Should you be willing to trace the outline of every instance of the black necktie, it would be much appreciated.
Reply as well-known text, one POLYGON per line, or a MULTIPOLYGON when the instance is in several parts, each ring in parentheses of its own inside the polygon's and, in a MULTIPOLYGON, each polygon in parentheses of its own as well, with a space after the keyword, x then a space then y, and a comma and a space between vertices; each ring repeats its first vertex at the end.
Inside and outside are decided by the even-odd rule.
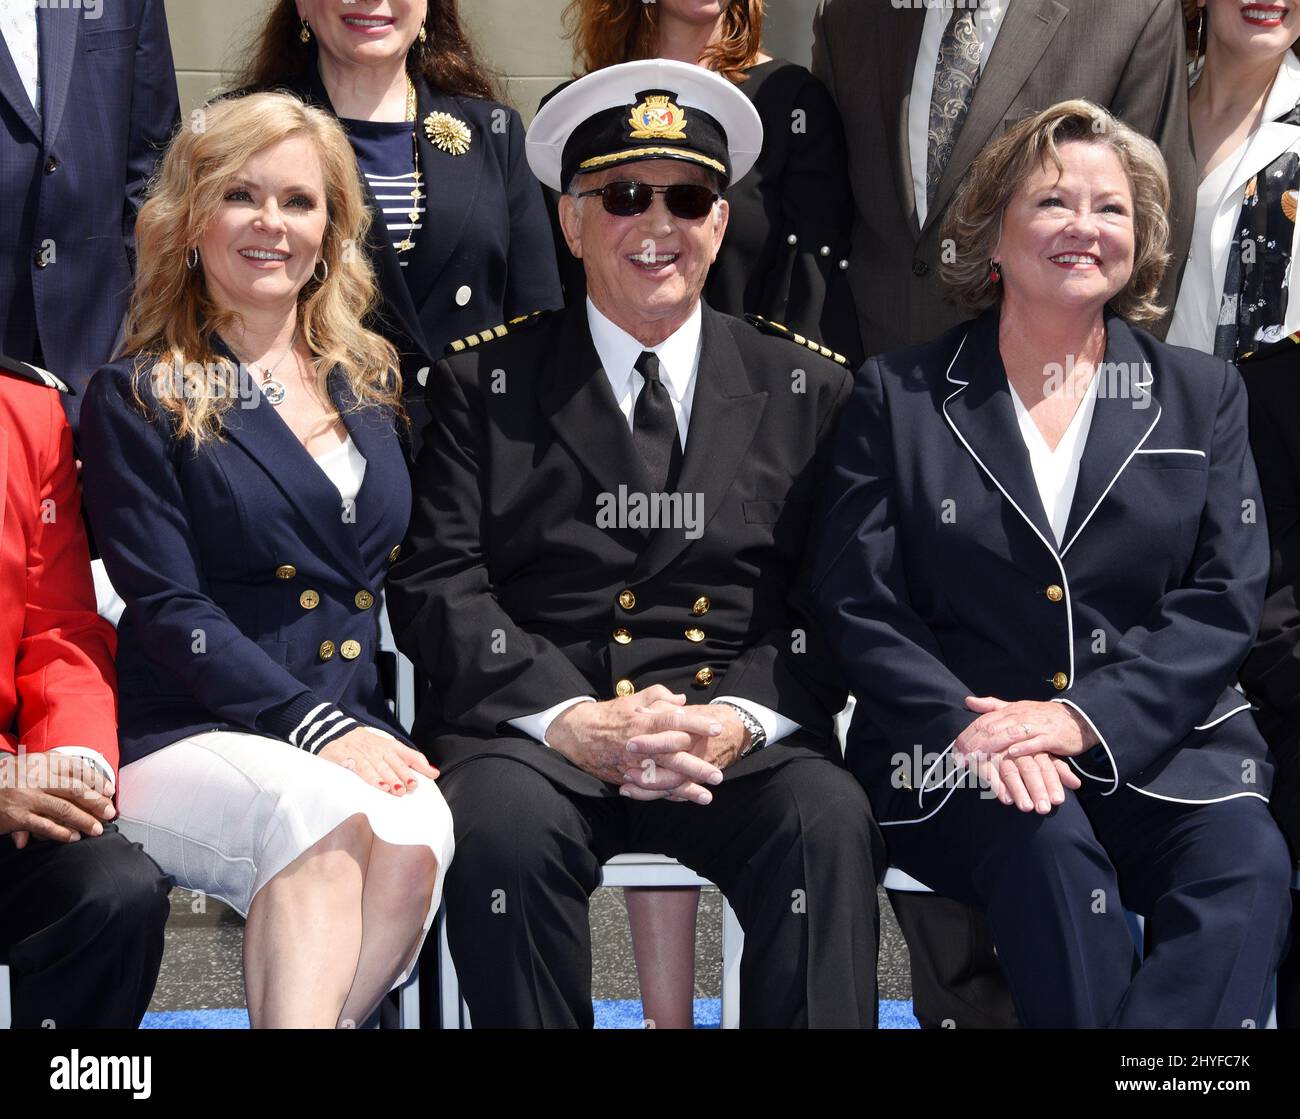
POLYGON ((682 454, 676 418, 668 391, 661 378, 661 363, 654 353, 643 350, 633 366, 646 380, 636 400, 633 412, 633 440, 646 465, 648 474, 656 492, 663 492, 675 481, 682 454))

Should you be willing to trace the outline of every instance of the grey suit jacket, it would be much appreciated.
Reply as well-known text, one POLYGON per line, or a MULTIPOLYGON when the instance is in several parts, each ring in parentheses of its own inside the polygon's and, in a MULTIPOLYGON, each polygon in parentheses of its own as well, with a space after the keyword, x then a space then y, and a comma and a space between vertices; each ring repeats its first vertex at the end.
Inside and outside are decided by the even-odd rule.
MULTIPOLYGON (((849 273, 866 353, 874 354, 928 341, 966 317, 943 299, 938 272, 941 222, 963 176, 985 145, 1021 118, 1065 99, 1087 97, 1159 143, 1169 168, 1172 189, 1170 262, 1162 297, 1170 312, 1191 234, 1197 177, 1188 124, 1183 26, 1180 0, 1010 0, 1002 25, 924 227, 917 226, 907 136, 911 88, 926 6, 895 6, 893 0, 822 0, 815 18, 814 71, 831 90, 842 116, 848 145, 855 210, 849 273)), ((1153 332, 1163 337, 1168 319, 1153 332)))

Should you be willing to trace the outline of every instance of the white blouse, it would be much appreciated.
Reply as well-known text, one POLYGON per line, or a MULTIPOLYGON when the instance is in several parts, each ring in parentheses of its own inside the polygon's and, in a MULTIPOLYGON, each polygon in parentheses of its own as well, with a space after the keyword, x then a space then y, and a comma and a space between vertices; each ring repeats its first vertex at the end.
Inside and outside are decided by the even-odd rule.
MULTIPOLYGON (((1248 182, 1286 151, 1300 149, 1300 127, 1276 122, 1300 101, 1300 60, 1289 49, 1285 54, 1265 102, 1261 124, 1198 185, 1195 218, 1187 263, 1182 277, 1167 342, 1212 353, 1221 310, 1223 290, 1232 244, 1239 230, 1242 198, 1248 182)), ((1300 300, 1291 299, 1284 326, 1288 333, 1300 327, 1300 300)), ((1292 260, 1296 260, 1300 244, 1300 231, 1293 235, 1292 260)))
POLYGON ((1093 417, 1100 379, 1095 373, 1066 430, 1055 449, 1049 449, 1033 418, 1012 385, 1008 382, 1021 433, 1030 457, 1031 467, 1043 507, 1058 547, 1062 544, 1077 483, 1081 460, 1093 417))
POLYGON ((354 502, 361 488, 367 464, 349 434, 344 443, 318 456, 313 456, 315 462, 339 491, 343 504, 354 502))

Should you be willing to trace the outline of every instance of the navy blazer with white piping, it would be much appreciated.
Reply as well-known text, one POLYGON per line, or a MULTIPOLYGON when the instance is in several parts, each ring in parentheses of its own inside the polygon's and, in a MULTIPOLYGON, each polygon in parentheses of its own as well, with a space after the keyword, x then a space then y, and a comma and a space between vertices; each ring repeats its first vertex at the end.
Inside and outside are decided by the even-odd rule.
MULTIPOLYGON (((350 412, 351 390, 338 370, 329 379, 330 394, 367 468, 350 515, 334 486, 243 370, 239 372, 239 400, 224 417, 225 440, 199 448, 172 438, 169 417, 154 405, 147 419, 132 397, 133 359, 125 359, 100 369, 88 388, 82 414, 85 502, 108 574, 127 606, 118 629, 119 723, 123 765, 185 736, 211 729, 243 730, 283 737, 317 703, 332 703, 358 719, 400 735, 387 711, 377 661, 381 585, 409 520, 410 489, 406 462, 390 413, 375 407, 350 412), (360 643, 360 655, 349 660, 341 650, 348 639, 360 643), (364 609, 356 600, 362 590, 374 599, 364 609), (316 606, 302 598, 309 589, 320 597, 316 606), (322 643, 333 642, 332 656, 322 657, 322 643)), ((152 404, 148 364, 140 392, 152 404)))
POLYGON ((916 779, 976 716, 964 707, 965 695, 1068 702, 1093 724, 1103 743, 1077 761, 1087 788, 1107 795, 1122 785, 1162 799, 1193 802, 1268 795, 1273 771, 1245 700, 1232 684, 1258 628, 1268 567, 1268 544, 1256 471, 1248 444, 1246 396, 1235 366, 1195 351, 1166 345, 1108 312, 1106 363, 1063 541, 1058 548, 1039 499, 998 348, 997 310, 947 332, 932 343, 871 359, 860 371, 839 432, 813 586, 819 611, 857 702, 845 762, 865 784, 881 822, 917 822, 940 809, 952 782, 916 779))

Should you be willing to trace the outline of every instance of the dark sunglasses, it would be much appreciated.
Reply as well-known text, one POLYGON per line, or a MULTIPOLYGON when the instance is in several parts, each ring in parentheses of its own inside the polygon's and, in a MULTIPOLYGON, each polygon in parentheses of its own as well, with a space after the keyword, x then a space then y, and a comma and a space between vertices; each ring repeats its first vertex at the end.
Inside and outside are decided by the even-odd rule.
POLYGON ((655 193, 663 193, 668 210, 679 219, 696 220, 707 215, 720 195, 704 185, 687 183, 659 186, 633 181, 613 181, 600 188, 581 192, 576 197, 601 196, 604 209, 612 215, 624 217, 638 216, 651 206, 655 193))

